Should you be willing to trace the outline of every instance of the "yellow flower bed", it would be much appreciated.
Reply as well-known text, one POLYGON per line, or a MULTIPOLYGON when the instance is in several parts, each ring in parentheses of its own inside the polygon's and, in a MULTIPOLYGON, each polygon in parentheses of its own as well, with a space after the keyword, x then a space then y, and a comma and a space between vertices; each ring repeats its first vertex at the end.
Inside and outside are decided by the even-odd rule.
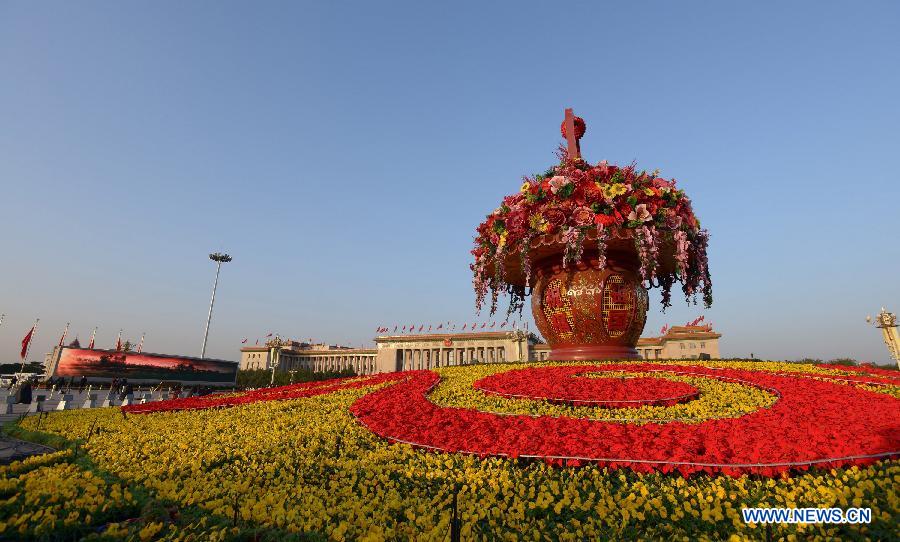
MULTIPOLYGON (((873 521, 868 525, 773 525, 774 539, 892 538, 900 515, 900 461, 884 461, 868 467, 818 471, 777 478, 643 474, 595 467, 559 468, 542 463, 426 452, 380 439, 361 426, 348 411, 351 404, 372 389, 351 389, 311 398, 265 402, 224 409, 123 416, 117 408, 53 412, 41 422, 41 430, 71 439, 83 439, 93 425, 97 431, 82 450, 92 467, 116 480, 108 483, 69 456, 57 457, 55 464, 12 465, 6 469, 0 511, 0 538, 23 538, 65 533, 70 521, 96 525, 108 539, 236 540, 250 528, 267 528, 285 538, 291 533, 316 532, 331 540, 447 540, 452 498, 457 492, 463 540, 566 540, 605 539, 726 540, 730 537, 764 539, 764 527, 742 523, 741 507, 872 507, 873 521), (135 505, 149 497, 177 507, 204 511, 209 516, 178 523, 162 518, 129 523, 135 505)), ((495 398, 474 398, 461 390, 468 383, 501 367, 477 366, 439 370, 448 380, 432 393, 432 400, 487 409, 495 398)), ((772 396, 748 386, 729 387, 712 390, 723 396, 695 414, 717 416, 713 403, 733 414, 765 406, 772 396)), ((783 364, 753 364, 754 369, 789 371, 797 368, 783 364)), ((37 430, 36 417, 20 422, 25 429, 37 430)), ((572 407, 542 405, 567 416, 572 407)), ((637 421, 650 414, 617 409, 630 411, 637 421)))
POLYGON ((55 533, 65 532, 83 524, 89 524, 105 516, 111 516, 123 509, 133 507, 136 503, 132 494, 120 484, 109 484, 101 478, 72 464, 62 463, 56 465, 39 467, 12 478, 6 478, 0 481, 0 494, 8 497, 0 503, 3 518, 0 522, 0 537, 11 539, 48 536, 55 533))

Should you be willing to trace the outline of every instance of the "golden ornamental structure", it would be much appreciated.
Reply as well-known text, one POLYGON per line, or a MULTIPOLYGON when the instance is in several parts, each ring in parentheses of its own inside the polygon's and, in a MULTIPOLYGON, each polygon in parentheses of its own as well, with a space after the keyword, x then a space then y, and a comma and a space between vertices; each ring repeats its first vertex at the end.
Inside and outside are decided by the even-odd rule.
POLYGON ((900 335, 897 328, 897 319, 895 314, 887 312, 883 306, 880 313, 874 318, 874 322, 870 315, 866 317, 866 321, 874 325, 882 330, 883 339, 887 347, 892 358, 898 362, 898 368, 900 368, 900 335))

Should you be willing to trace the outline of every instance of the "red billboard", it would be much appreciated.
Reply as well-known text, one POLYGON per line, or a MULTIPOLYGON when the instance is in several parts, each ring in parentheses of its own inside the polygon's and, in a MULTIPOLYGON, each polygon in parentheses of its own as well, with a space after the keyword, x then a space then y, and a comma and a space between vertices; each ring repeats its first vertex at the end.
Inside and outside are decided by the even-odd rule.
POLYGON ((60 352, 58 362, 51 376, 96 379, 126 378, 135 383, 150 383, 179 381, 184 383, 230 385, 235 383, 238 366, 238 362, 147 353, 122 352, 113 350, 101 350, 64 347, 60 352))

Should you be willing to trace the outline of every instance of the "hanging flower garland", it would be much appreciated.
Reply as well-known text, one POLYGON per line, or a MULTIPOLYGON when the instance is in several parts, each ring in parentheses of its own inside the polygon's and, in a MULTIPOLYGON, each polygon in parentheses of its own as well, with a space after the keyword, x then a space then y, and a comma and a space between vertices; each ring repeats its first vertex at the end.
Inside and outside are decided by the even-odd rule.
MULTIPOLYGON (((531 249, 536 239, 556 237, 564 245, 562 264, 581 259, 583 251, 587 246, 598 253, 598 265, 604 265, 605 251, 611 238, 630 239, 641 261, 640 271, 647 287, 661 287, 663 308, 670 306, 672 285, 680 281, 687 300, 694 302, 699 294, 707 308, 712 304, 711 282, 707 260, 708 231, 701 228, 688 197, 676 185, 675 180, 659 177, 657 172, 638 171, 634 165, 621 167, 602 161, 593 165, 580 158, 571 159, 560 149, 560 163, 541 174, 525 178, 519 192, 505 197, 500 205, 478 227, 471 267, 476 295, 476 306, 480 310, 490 290, 491 294, 491 313, 496 312, 498 293, 507 292, 511 297, 509 312, 521 309, 531 278, 531 249), (510 256, 518 256, 525 281, 509 280, 505 267, 510 256), (661 265, 663 257, 674 261, 673 265, 661 265)), ((575 119, 576 136, 584 131, 584 123, 575 119)))

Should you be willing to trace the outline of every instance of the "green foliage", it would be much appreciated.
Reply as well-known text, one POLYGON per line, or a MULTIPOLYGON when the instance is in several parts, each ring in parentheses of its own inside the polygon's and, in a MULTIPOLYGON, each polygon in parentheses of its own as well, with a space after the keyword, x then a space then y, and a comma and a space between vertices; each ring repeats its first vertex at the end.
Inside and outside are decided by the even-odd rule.
MULTIPOLYGON (((311 381, 316 381, 344 377, 355 376, 355 373, 351 370, 336 372, 315 372, 308 370, 295 370, 293 376, 288 372, 275 371, 274 385, 278 386, 311 381)), ((269 386, 272 379, 272 371, 264 369, 255 369, 251 370, 239 370, 237 376, 237 387, 242 388, 257 388, 269 386)))

